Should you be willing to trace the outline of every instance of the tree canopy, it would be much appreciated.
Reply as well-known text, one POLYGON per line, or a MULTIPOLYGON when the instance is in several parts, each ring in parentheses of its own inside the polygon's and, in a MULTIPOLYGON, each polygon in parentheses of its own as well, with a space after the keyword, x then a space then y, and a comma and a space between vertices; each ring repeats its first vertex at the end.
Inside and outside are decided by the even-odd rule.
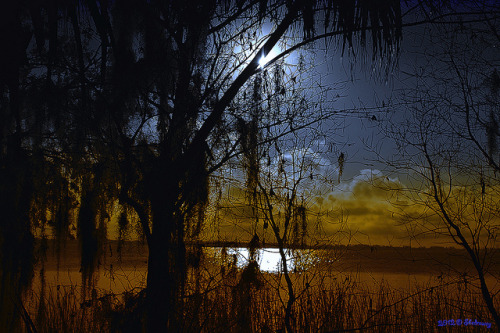
MULTIPOLYGON (((82 249, 82 271, 87 278, 92 274, 115 202, 134 212, 150 250, 148 273, 148 326, 152 331, 167 326, 175 330, 180 325, 173 302, 181 295, 186 262, 185 238, 198 234, 210 192, 210 175, 240 156, 244 156, 249 192, 257 188, 259 145, 307 127, 334 114, 317 100, 308 99, 305 84, 296 78, 304 69, 304 59, 292 65, 286 63, 286 55, 320 39, 328 46, 340 45, 339 51, 355 55, 368 44, 372 56, 392 65, 400 47, 404 16, 400 1, 152 1, 45 1, 5 2, 1 11, 0 45, 4 45, 4 59, 0 64, 0 177, 3 215, 0 232, 2 251, 2 278, 15 270, 20 244, 30 244, 35 226, 44 232, 49 225, 59 238, 68 237, 70 228, 75 227, 82 249), (274 48, 278 49, 277 56, 263 66, 258 62, 274 48), (261 34, 264 23, 272 27, 268 35, 261 34)), ((417 8, 429 8, 431 3, 421 1, 405 7, 409 13, 417 8)), ((444 18, 438 12, 419 22, 432 22, 444 18)), ((126 213, 120 223, 127 225, 126 213)))

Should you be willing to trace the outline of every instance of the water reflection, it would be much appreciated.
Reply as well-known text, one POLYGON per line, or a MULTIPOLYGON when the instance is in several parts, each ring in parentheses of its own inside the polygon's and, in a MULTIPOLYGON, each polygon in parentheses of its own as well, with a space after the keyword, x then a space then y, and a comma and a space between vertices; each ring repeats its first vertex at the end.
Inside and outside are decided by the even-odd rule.
MULTIPOLYGON (((262 248, 256 250, 256 259, 259 264, 260 270, 262 271, 274 273, 282 271, 282 267, 281 256, 278 248, 262 248)), ((285 253, 288 270, 293 271, 305 269, 307 265, 313 264, 315 258, 311 250, 295 250, 285 249, 285 253)), ((241 268, 249 264, 250 256, 249 248, 238 247, 240 248, 227 248, 226 251, 227 255, 236 257, 236 265, 241 268)), ((216 248, 217 255, 221 255, 223 248, 216 248)))

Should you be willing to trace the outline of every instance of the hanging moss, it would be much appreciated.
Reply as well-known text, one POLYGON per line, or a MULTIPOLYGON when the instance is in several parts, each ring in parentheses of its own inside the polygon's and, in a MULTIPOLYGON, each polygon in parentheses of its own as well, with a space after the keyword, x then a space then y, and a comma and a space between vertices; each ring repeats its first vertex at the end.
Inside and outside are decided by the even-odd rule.
POLYGON ((244 159, 244 165, 246 172, 246 185, 247 191, 252 197, 257 187, 260 168, 258 158, 258 134, 259 136, 258 127, 258 118, 256 114, 254 114, 249 122, 242 119, 238 119, 238 130, 242 147, 244 159))
POLYGON ((293 207, 292 216, 292 232, 291 230, 292 238, 292 246, 303 246, 307 232, 306 208, 302 203, 293 207))
POLYGON ((125 240, 128 233, 130 223, 129 222, 127 215, 127 211, 124 209, 121 213, 119 218, 118 221, 118 242, 117 251, 120 258, 121 259, 122 250, 123 244, 125 240))
POLYGON ((300 242, 303 247, 305 239, 305 238, 307 234, 307 227, 306 210, 305 206, 301 205, 296 208, 297 209, 298 221, 300 225, 300 233, 301 231, 300 238, 300 242))
POLYGON ((187 263, 188 267, 191 267, 198 271, 199 268, 203 258, 203 249, 200 243, 198 242, 187 248, 187 263))
POLYGON ((82 180, 81 189, 81 201, 78 216, 78 238, 80 243, 81 257, 81 269, 84 291, 92 285, 95 270, 99 268, 101 256, 104 252, 104 247, 107 237, 107 222, 109 221, 108 206, 109 199, 115 196, 113 184, 113 179, 105 172, 109 172, 105 165, 99 164, 93 165, 93 173, 85 175, 82 180))
POLYGON ((253 230, 255 233, 259 219, 258 211, 254 208, 258 206, 258 188, 260 169, 260 161, 259 150, 260 134, 259 123, 262 113, 262 76, 256 76, 251 87, 252 97, 250 113, 248 121, 238 117, 237 128, 243 152, 244 166, 246 173, 246 198, 252 209, 252 218, 254 219, 253 230))
POLYGON ((97 213, 95 209, 95 202, 94 193, 90 190, 84 189, 82 194, 80 209, 78 217, 78 238, 80 242, 81 250, 81 266, 82 280, 85 287, 90 284, 97 262, 98 246, 96 228, 96 217, 97 213))
POLYGON ((186 216, 184 220, 184 226, 187 237, 195 239, 200 235, 205 217, 205 212, 208 202, 210 187, 208 174, 207 170, 206 153, 200 153, 197 160, 193 161, 185 174, 185 178, 181 185, 184 202, 185 202, 186 216))
POLYGON ((498 149, 497 138, 500 134, 500 131, 498 122, 496 118, 494 110, 490 110, 489 118, 490 118, 486 128, 487 133, 488 147, 488 152, 490 156, 494 156, 492 155, 497 152, 498 149))
POLYGON ((0 219, 0 326, 7 331, 14 331, 19 322, 19 305, 22 301, 21 297, 32 281, 36 259, 34 253, 34 238, 32 231, 30 216, 30 206, 33 199, 33 193, 34 187, 33 183, 34 177, 32 160, 15 141, 8 143, 6 155, 0 155, 0 203, 0 210, 2 214, 0 219))
POLYGON ((345 159, 344 157, 344 153, 341 152, 338 158, 338 165, 339 171, 338 182, 340 183, 341 178, 343 173, 345 159))

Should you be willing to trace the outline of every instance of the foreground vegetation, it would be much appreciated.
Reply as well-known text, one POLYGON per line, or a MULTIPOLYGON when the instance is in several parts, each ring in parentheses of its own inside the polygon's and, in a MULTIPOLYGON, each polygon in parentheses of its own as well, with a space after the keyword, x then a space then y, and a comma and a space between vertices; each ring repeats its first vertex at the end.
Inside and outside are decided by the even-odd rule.
MULTIPOLYGON (((355 274, 349 276, 324 272, 318 275, 303 272, 294 274, 294 283, 299 296, 293 306, 292 319, 293 329, 297 332, 340 332, 357 331, 382 332, 429 332, 438 331, 471 332, 469 325, 438 327, 438 321, 453 319, 470 320, 486 323, 494 323, 473 281, 462 278, 434 278, 425 283, 414 283, 410 288, 398 289, 381 280, 375 288, 361 283, 355 274)), ((191 270, 182 304, 184 316, 182 331, 187 332, 284 332, 285 292, 282 278, 277 274, 261 272, 252 264, 241 270, 230 263, 217 272, 199 267, 191 270)), ((113 294, 97 289, 84 290, 74 285, 46 286, 43 298, 39 292, 31 291, 25 297, 25 313, 20 331, 55 332, 140 332, 145 324, 145 291, 138 288, 119 294, 113 294)))

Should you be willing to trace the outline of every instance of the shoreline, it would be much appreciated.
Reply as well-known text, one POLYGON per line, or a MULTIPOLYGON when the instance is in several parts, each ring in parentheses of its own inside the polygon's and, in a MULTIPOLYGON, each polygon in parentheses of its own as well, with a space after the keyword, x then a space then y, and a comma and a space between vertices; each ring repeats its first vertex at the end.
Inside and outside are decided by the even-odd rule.
MULTIPOLYGON (((328 265, 330 270, 332 266, 340 271, 359 272, 418 274, 441 274, 453 271, 452 268, 464 272, 469 272, 474 275, 474 267, 468 258, 465 250, 453 248, 437 247, 423 248, 358 245, 345 246, 341 244, 329 247, 299 248, 292 249, 299 251, 314 250, 318 265, 328 265)), ((115 240, 108 240, 101 249, 100 266, 107 266, 112 265, 126 268, 133 267, 147 267, 148 257, 148 249, 146 244, 139 241, 124 241, 119 249, 119 242, 115 240)), ((59 244, 60 248, 57 253, 57 242, 49 239, 47 245, 46 259, 44 266, 46 270, 67 269, 80 270, 80 247, 78 240, 68 240, 59 244)), ((247 244, 234 242, 207 242, 202 244, 187 244, 187 252, 196 251, 197 247, 208 248, 247 248, 247 244)), ((495 275, 500 276, 500 251, 495 251, 491 258, 489 271, 495 275)), ((209 252, 205 252, 205 258, 215 259, 209 252)), ((277 248, 266 244, 266 248, 277 248)), ((40 245, 39 239, 36 245, 40 245)), ((39 260, 37 267, 41 264, 39 260)))

